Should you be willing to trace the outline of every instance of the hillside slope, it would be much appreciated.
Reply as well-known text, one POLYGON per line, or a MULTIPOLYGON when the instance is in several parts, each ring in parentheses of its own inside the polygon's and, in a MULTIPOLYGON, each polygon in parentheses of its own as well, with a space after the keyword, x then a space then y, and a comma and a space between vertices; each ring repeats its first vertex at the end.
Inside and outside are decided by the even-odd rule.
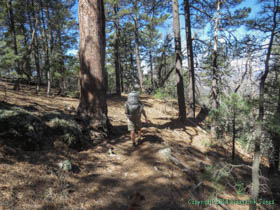
MULTIPOLYGON (((210 136, 205 130, 190 121, 184 124, 176 120, 176 102, 162 101, 145 95, 140 97, 145 105, 145 110, 151 123, 143 125, 143 143, 136 148, 132 147, 127 130, 126 119, 123 108, 126 97, 109 97, 108 102, 108 114, 113 127, 113 134, 104 142, 80 151, 69 149, 63 142, 55 141, 52 148, 46 148, 41 151, 24 151, 18 148, 13 148, 4 143, 9 140, 0 136, 0 209, 24 209, 111 209, 118 210, 126 209, 130 201, 130 196, 138 192, 146 198, 140 202, 144 209, 177 209, 248 209, 248 205, 234 204, 227 204, 226 201, 237 200, 249 200, 247 186, 250 182, 250 172, 251 157, 243 154, 238 146, 235 164, 230 162, 230 143, 227 139, 219 143, 210 140, 210 136), (74 171, 66 172, 59 170, 57 162, 68 159, 72 161, 74 171), (172 159, 165 158, 158 152, 166 147, 171 149, 172 159), (206 204, 198 206, 196 201, 211 201, 217 199, 226 199, 218 204, 206 204)), ((0 89, 0 100, 11 106, 15 105, 30 110, 34 115, 39 116, 49 112, 59 111, 73 116, 65 110, 65 105, 78 107, 78 100, 64 97, 53 97, 47 98, 41 91, 38 96, 34 94, 35 90, 28 86, 24 87, 18 92, 12 90, 12 86, 2 82, 0 86, 7 86, 7 97, 4 96, 4 91, 0 89)), ((277 209, 276 204, 272 205, 265 204, 260 208, 267 209, 277 209)), ((269 200, 269 192, 260 196, 269 200)), ((204 115, 200 120, 202 126, 204 115)))

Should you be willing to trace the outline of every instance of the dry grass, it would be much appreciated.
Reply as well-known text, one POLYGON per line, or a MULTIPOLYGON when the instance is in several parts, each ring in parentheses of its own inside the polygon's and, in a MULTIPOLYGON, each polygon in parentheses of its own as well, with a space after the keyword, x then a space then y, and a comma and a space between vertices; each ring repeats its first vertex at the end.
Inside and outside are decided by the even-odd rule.
MULTIPOLYGON (((248 206, 227 205, 203 206, 198 207, 187 203, 189 199, 198 200, 207 200, 213 196, 226 199, 249 199, 246 194, 240 198, 230 186, 225 186, 223 191, 219 192, 217 187, 211 181, 202 179, 203 169, 200 164, 214 165, 230 158, 230 148, 214 145, 210 146, 210 140, 209 135, 190 123, 182 124, 175 119, 177 114, 175 103, 171 106, 159 100, 154 99, 146 95, 142 96, 146 112, 152 123, 143 127, 144 141, 142 145, 135 149, 130 141, 126 126, 126 120, 123 107, 126 98, 124 94, 121 98, 113 97, 108 99, 109 118, 114 127, 113 130, 115 135, 108 140, 106 145, 101 145, 79 152, 67 148, 63 143, 56 141, 53 148, 35 152, 28 152, 10 148, 2 145, 0 151, 0 208, 9 209, 105 209, 119 210, 127 208, 130 195, 139 192, 146 197, 142 204, 144 209, 199 209, 203 208, 210 209, 248 209, 248 206), (189 170, 184 171, 179 167, 158 157, 157 151, 166 146, 170 147, 174 156, 189 170), (75 169, 71 172, 63 172, 58 169, 57 162, 66 159, 70 159, 75 169), (113 155, 108 154, 109 147, 113 149, 113 155)), ((36 95, 29 86, 22 87, 20 92, 13 91, 11 85, 3 84, 7 86, 7 93, 6 102, 25 107, 32 106, 37 109, 34 113, 38 115, 59 110, 64 112, 64 104, 78 107, 78 99, 56 97, 46 97, 43 91, 36 95)), ((250 171, 246 170, 241 171, 235 170, 235 176, 248 182, 245 177, 250 177, 250 171)), ((237 153, 240 163, 245 164, 250 164, 243 154, 237 153)), ((0 100, 4 96, 4 92, 0 90, 0 100)), ((2 143, 7 139, 0 139, 2 143)), ((264 206, 267 210, 270 206, 264 206)))

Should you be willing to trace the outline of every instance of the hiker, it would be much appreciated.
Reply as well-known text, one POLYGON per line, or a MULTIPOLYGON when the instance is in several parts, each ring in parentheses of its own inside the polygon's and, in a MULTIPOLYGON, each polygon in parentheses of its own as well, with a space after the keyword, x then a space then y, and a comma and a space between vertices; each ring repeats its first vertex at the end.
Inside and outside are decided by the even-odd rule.
POLYGON ((141 138, 141 114, 143 114, 145 118, 145 122, 147 123, 149 122, 147 118, 146 114, 144 110, 144 106, 140 100, 138 93, 134 90, 128 94, 128 96, 127 100, 125 104, 125 113, 127 117, 128 121, 128 131, 130 131, 130 137, 134 146, 136 146, 140 144, 141 138), (135 133, 138 133, 138 138, 139 138, 137 143, 136 145, 135 138, 135 133))

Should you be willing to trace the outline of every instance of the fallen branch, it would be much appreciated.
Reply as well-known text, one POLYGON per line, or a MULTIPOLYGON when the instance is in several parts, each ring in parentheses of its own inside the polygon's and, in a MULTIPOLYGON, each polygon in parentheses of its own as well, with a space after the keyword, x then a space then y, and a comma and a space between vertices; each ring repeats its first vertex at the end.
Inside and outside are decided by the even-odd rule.
POLYGON ((230 167, 235 168, 242 167, 246 167, 252 169, 252 167, 251 166, 242 164, 243 165, 238 165, 228 164, 230 167))

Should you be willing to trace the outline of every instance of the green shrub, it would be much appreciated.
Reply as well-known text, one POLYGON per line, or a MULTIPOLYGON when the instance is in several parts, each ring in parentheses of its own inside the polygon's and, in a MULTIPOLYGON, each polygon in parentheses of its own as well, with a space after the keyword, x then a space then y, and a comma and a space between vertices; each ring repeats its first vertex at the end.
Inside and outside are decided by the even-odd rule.
POLYGON ((242 196, 245 194, 245 188, 246 188, 244 183, 242 182, 237 182, 235 185, 237 195, 242 196))
POLYGON ((45 137, 44 132, 47 128, 43 121, 32 113, 20 108, 16 107, 8 107, 10 106, 2 107, 0 105, 0 127, 3 132, 3 137, 5 137, 5 143, 11 146, 19 147, 24 150, 30 151, 39 150, 44 143, 45 137))
POLYGON ((169 98, 169 96, 165 89, 164 88, 160 88, 156 90, 155 93, 154 97, 160 99, 169 98))
POLYGON ((80 97, 80 93, 79 90, 74 90, 70 91, 66 91, 66 97, 75 98, 79 98, 80 97))
POLYGON ((219 108, 215 110, 211 110, 209 114, 209 118, 212 122, 214 119, 217 123, 218 131, 218 137, 221 138, 225 134, 229 136, 233 136, 233 122, 235 122, 235 133, 236 139, 240 138, 244 146, 248 139, 246 136, 252 132, 254 119, 252 112, 252 104, 249 103, 247 99, 233 92, 230 96, 223 95, 221 98, 219 108))
POLYGON ((210 181, 212 184, 217 193, 221 193, 223 192, 225 188, 224 186, 224 182, 229 180, 230 175, 230 171, 228 167, 226 166, 221 166, 219 164, 215 165, 205 166, 204 171, 201 176, 202 179, 210 181))
POLYGON ((61 140, 69 146, 69 147, 77 149, 80 147, 81 139, 83 139, 82 129, 81 129, 80 125, 73 120, 69 119, 63 119, 56 117, 52 119, 48 122, 48 124, 52 130, 52 134, 56 137, 61 140))

